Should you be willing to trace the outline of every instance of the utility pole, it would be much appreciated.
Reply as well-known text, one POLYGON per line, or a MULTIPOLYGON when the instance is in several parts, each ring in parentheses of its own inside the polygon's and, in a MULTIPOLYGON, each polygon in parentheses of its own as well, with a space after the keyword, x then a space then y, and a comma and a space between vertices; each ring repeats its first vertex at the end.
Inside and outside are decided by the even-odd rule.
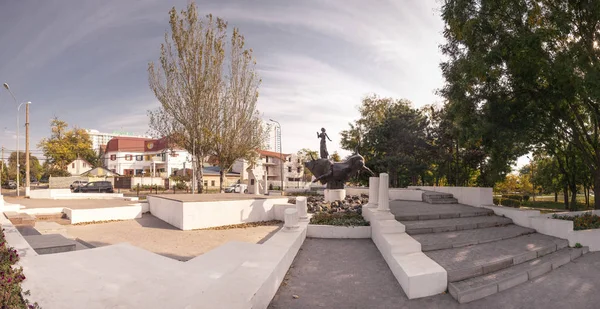
POLYGON ((29 197, 30 195, 30 163, 29 142, 29 105, 31 104, 26 104, 26 125, 25 123, 26 129, 26 150, 25 148, 26 156, 25 161, 26 167, 26 171, 25 175, 26 179, 25 186, 25 197, 29 197))
POLYGON ((1 196, 2 179, 3 170, 4 164, 4 148, 2 145, 1 152, 0 171, 0 194, 1 196))

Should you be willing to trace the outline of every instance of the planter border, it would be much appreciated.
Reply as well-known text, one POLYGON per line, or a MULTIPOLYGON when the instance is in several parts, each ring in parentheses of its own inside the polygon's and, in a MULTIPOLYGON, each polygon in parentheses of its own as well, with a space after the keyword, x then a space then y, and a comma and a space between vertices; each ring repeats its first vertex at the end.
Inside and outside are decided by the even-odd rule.
POLYGON ((307 230, 307 237, 316 238, 327 238, 350 239, 356 239, 371 238, 371 226, 345 226, 323 225, 309 224, 307 230))

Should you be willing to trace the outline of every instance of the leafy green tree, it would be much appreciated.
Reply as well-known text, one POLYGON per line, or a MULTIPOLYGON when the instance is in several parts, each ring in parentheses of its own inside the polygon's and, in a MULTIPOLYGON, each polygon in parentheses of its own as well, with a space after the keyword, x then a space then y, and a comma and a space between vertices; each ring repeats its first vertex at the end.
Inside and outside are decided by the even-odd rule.
MULTIPOLYGON (((599 128, 600 110, 598 104, 600 97, 600 51, 598 47, 600 36, 597 26, 600 15, 600 6, 594 0, 570 1, 523 0, 507 1, 479 0, 446 0, 442 8, 442 16, 446 24, 444 34, 447 43, 441 48, 448 60, 442 64, 442 70, 447 82, 441 92, 453 109, 465 120, 470 121, 480 128, 484 144, 489 147, 493 158, 507 163, 519 156, 528 152, 531 145, 542 144, 548 139, 565 138, 579 151, 580 157, 593 177, 595 194, 600 194, 600 155, 599 128)), ((595 199, 595 208, 600 210, 600 199, 595 199)))
POLYGON ((92 147, 92 142, 88 134, 85 130, 76 127, 69 130, 66 122, 55 117, 51 121, 51 137, 42 139, 37 146, 42 149, 48 163, 54 168, 61 169, 65 169, 69 163, 80 157, 86 160, 95 167, 99 165, 99 159, 92 147))
POLYGON ((334 151, 330 157, 333 162, 341 162, 342 160, 338 152, 336 151, 334 151))
MULTIPOLYGON (((36 157, 30 154, 30 177, 34 178, 39 180, 43 172, 43 168, 36 157)), ((16 179, 17 161, 16 157, 16 152, 12 152, 8 159, 8 176, 11 179, 16 179)), ((19 176, 21 184, 25 184, 26 166, 26 160, 25 153, 19 153, 19 176)))
MULTIPOLYGON (((319 158, 318 153, 318 151, 312 150, 307 148, 303 148, 297 152, 298 157, 301 159, 301 162, 304 162, 319 158)), ((303 170, 304 168, 304 174, 303 178, 305 182, 311 181, 313 174, 304 165, 303 170)))

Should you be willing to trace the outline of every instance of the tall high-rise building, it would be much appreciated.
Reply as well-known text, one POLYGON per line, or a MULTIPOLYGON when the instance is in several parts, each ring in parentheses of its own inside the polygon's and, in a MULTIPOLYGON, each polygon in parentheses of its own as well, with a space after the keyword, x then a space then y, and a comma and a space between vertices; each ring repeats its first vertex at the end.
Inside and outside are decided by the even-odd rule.
POLYGON ((263 150, 273 151, 275 152, 279 152, 280 150, 281 140, 280 142, 281 136, 278 126, 276 124, 270 123, 264 123, 265 127, 267 131, 267 134, 265 138, 265 145, 263 150))
POLYGON ((92 143, 92 147, 95 152, 100 155, 102 149, 106 146, 111 139, 117 137, 133 137, 150 138, 150 136, 143 135, 139 135, 132 133, 128 132, 114 131, 111 133, 102 133, 97 130, 93 129, 86 129, 86 131, 90 137, 92 143))

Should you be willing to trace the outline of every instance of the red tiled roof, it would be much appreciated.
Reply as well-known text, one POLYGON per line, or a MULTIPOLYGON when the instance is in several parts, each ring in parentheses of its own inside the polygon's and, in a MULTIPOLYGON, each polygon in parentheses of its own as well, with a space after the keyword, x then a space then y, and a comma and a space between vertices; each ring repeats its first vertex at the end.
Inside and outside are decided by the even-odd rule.
MULTIPOLYGON (((278 152, 269 151, 265 150, 260 150, 258 151, 261 156, 266 156, 280 158, 280 153, 278 152)), ((282 154, 282 158, 283 156, 284 158, 291 155, 292 154, 284 154, 286 153, 282 154)))
POLYGON ((168 142, 167 138, 154 139, 135 137, 115 137, 108 142, 106 146, 106 153, 111 152, 123 152, 127 151, 134 152, 154 152, 163 150, 169 148, 168 142))

